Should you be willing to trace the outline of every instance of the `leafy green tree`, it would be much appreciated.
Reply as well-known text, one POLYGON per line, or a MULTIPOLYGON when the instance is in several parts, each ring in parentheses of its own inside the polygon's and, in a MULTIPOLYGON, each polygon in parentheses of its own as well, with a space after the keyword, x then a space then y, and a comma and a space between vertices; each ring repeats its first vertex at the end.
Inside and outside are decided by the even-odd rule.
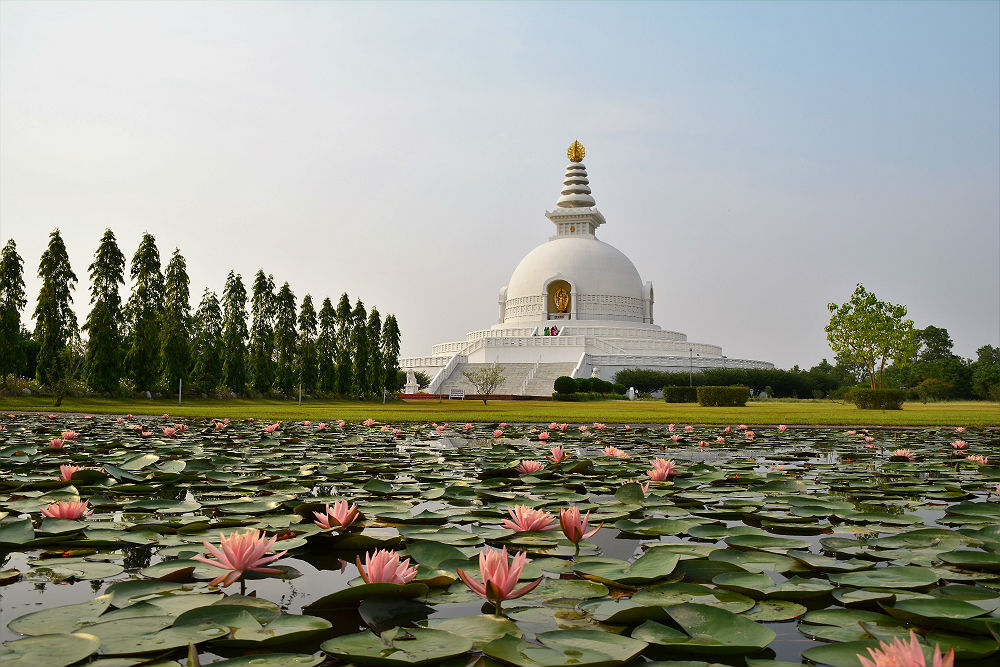
POLYGON ((285 282, 277 294, 275 305, 275 351, 277 359, 276 370, 276 384, 282 393, 288 395, 293 392, 296 378, 296 369, 295 365, 297 341, 296 322, 296 308, 295 297, 290 288, 289 284, 285 282))
POLYGON ((311 295, 306 294, 303 298, 300 308, 298 320, 299 333, 297 359, 297 375, 303 390, 312 393, 318 386, 317 332, 317 316, 311 295))
POLYGON ((194 365, 192 373, 195 388, 204 392, 213 391, 222 382, 224 350, 223 342, 223 317, 220 303, 216 294, 206 288, 193 320, 193 346, 194 365))
POLYGON ((365 307, 362 301, 358 299, 351 314, 352 323, 351 346, 353 360, 352 393, 356 398, 368 398, 372 395, 371 376, 371 349, 368 337, 367 314, 365 307))
POLYGON ((490 366, 487 366, 474 371, 462 371, 462 373, 471 384, 475 387, 477 392, 481 397, 485 405, 487 405, 487 397, 495 392, 495 391, 506 379, 503 366, 499 366, 495 363, 490 366))
POLYGON ((841 305, 830 303, 828 309, 832 315, 826 329, 828 341, 833 351, 844 360, 863 364, 873 389, 881 387, 884 368, 890 359, 897 365, 904 365, 913 357, 917 346, 917 339, 912 320, 903 320, 908 311, 905 306, 879 301, 874 293, 870 293, 859 283, 850 301, 841 305))
POLYGON ((382 320, 377 308, 373 307, 368 317, 366 338, 369 350, 369 390, 372 395, 381 396, 383 389, 387 383, 381 351, 382 320))
POLYGON ((17 252, 14 240, 10 238, 0 253, 0 376, 19 373, 25 365, 24 346, 22 342, 21 314, 26 304, 25 285, 23 278, 23 260, 17 252))
POLYGON ((953 342, 947 329, 931 325, 916 331, 919 348, 917 358, 921 361, 934 361, 942 359, 949 359, 953 357, 953 342))
POLYGON ((251 383, 254 390, 261 393, 269 392, 273 386, 275 377, 274 358, 274 341, 273 312, 275 299, 273 276, 268 276, 260 269, 256 275, 252 290, 251 308, 252 322, 250 332, 249 358, 251 383))
POLYGON ((160 334, 161 314, 163 310, 164 286, 159 253, 153 235, 145 233, 131 262, 130 274, 133 284, 132 292, 126 307, 126 319, 130 328, 126 364, 138 390, 150 390, 160 375, 160 334))
POLYGON ((247 340, 248 335, 246 306, 248 297, 244 284, 240 275, 231 270, 228 275, 223 294, 223 381, 228 388, 235 393, 242 394, 246 391, 248 377, 247 340))
POLYGON ((161 341, 161 351, 164 368, 164 376, 171 391, 177 384, 178 379, 187 379, 192 363, 189 279, 186 269, 186 261, 176 248, 165 271, 165 298, 162 316, 161 341))
POLYGON ((1000 401, 1000 347, 995 347, 991 345, 986 345, 977 349, 977 359, 972 366, 972 392, 976 397, 989 400, 1000 401))
POLYGON ((317 350, 319 379, 318 380, 319 388, 324 392, 335 393, 337 389, 337 333, 336 312, 329 298, 325 298, 319 313, 319 333, 317 339, 317 350))
POLYGON ((83 329, 89 334, 83 366, 83 376, 88 385, 96 391, 110 392, 118 389, 123 369, 123 335, 124 319, 119 288, 124 284, 125 258, 118 245, 112 229, 106 229, 89 270, 91 285, 91 309, 83 329))
POLYGON ((390 314, 385 319, 381 336, 381 347, 380 354, 384 371, 384 377, 388 380, 397 376, 399 371, 399 358, 401 337, 397 321, 394 315, 390 314))
POLYGON ((336 339, 337 393, 342 396, 347 396, 351 394, 354 385, 353 372, 353 362, 355 351, 353 344, 354 321, 352 317, 352 310, 348 295, 344 292, 339 301, 335 312, 336 328, 337 332, 336 339))
POLYGON ((75 358, 72 345, 79 340, 77 320, 72 307, 72 292, 77 279, 72 270, 65 245, 57 228, 50 235, 48 247, 42 254, 37 275, 43 281, 34 312, 36 323, 34 336, 42 343, 38 355, 37 380, 52 391, 58 406, 61 402, 66 384, 73 378, 75 358))

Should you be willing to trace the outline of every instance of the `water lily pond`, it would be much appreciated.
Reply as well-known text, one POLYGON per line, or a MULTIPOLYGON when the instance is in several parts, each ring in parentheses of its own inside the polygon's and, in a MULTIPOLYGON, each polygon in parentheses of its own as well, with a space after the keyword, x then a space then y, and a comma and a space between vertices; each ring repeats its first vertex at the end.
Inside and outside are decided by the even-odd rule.
POLYGON ((0 419, 0 657, 3 667, 104 667, 205 665, 274 667, 290 665, 607 666, 635 663, 696 667, 716 662, 739 667, 781 667, 802 662, 857 667, 859 653, 914 630, 926 653, 954 648, 957 666, 997 665, 1000 646, 1000 435, 995 429, 855 430, 820 428, 503 424, 282 423, 161 418, 8 415, 0 419), (254 529, 272 543, 264 572, 247 572, 226 587, 209 585, 228 571, 204 561, 212 546, 254 529), (480 568, 480 554, 503 548, 528 560, 508 585, 485 586, 500 605, 477 595, 458 573, 477 583, 496 575, 491 564, 480 568), (380 549, 412 568, 401 583, 363 580, 357 567, 380 549), (315 520, 340 501, 361 511, 351 526, 315 520), (576 533, 560 530, 560 511, 575 506, 590 523, 576 533), (528 518, 546 530, 517 530, 528 518))

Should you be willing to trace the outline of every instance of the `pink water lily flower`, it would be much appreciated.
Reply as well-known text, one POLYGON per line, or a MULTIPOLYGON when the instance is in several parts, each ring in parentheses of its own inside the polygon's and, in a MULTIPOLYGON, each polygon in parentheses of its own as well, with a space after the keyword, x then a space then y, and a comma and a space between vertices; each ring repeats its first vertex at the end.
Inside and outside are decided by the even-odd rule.
POLYGON ((551 430, 555 430, 558 428, 558 424, 555 422, 553 422, 549 424, 548 428, 551 430))
POLYGON ((50 447, 58 449, 63 448, 65 444, 65 440, 61 438, 52 438, 50 441, 50 447))
POLYGON ((605 455, 610 457, 617 458, 631 458, 627 453, 620 449, 614 446, 607 446, 602 450, 605 455))
POLYGON ((699 448, 701 448, 708 447, 710 443, 708 441, 702 440, 697 443, 699 448))
POLYGON ((782 424, 778 426, 778 430, 782 432, 786 431, 788 427, 784 424, 782 424))
POLYGON ((966 427, 960 426, 958 427, 956 427, 955 431, 960 434, 965 432, 966 431, 966 427))
POLYGON ((187 430, 187 426, 185 424, 181 423, 177 423, 173 425, 177 432, 182 432, 187 430))
POLYGON ((480 551, 479 564, 482 582, 472 579, 462 568, 457 568, 457 573, 464 583, 477 595, 494 603, 499 614, 502 601, 515 599, 527 594, 541 583, 542 577, 519 588, 515 588, 527 561, 526 553, 520 552, 509 563, 507 549, 505 545, 501 551, 486 546, 480 551))
POLYGON ((626 424, 623 428, 625 429, 623 430, 630 430, 631 428, 631 426, 626 424))
POLYGON ((568 540, 574 544, 578 544, 581 540, 590 538, 603 527, 603 523, 596 528, 588 531, 589 511, 582 518, 579 510, 575 505, 560 511, 559 521, 561 529, 568 540))
POLYGON ((667 428, 668 432, 674 432, 676 427, 676 425, 672 423, 670 423, 667 428))
POLYGON ((215 423, 214 421, 214 426, 216 429, 220 429, 225 427, 226 425, 225 423, 216 421, 215 423))
POLYGON ((854 430, 849 430, 845 432, 848 435, 856 435, 858 431, 854 430))
POLYGON ((727 441, 726 440, 725 437, 721 436, 718 436, 716 439, 716 443, 723 444, 727 441))
POLYGON ((690 425, 686 425, 685 428, 685 432, 691 433, 694 429, 694 427, 690 425))
POLYGON ((272 433, 280 428, 281 423, 280 421, 269 425, 264 428, 265 432, 272 433))
POLYGON ((670 436, 671 441, 676 442, 680 441, 681 437, 679 434, 675 434, 670 436))
POLYGON ((882 640, 877 648, 868 648, 870 658, 857 654, 858 659, 863 667, 953 667, 954 661, 954 648, 950 648, 947 654, 942 657, 940 645, 935 644, 931 665, 927 665, 922 648, 914 632, 911 629, 908 643, 895 636, 890 644, 882 640))
POLYGON ((981 455, 970 455, 965 458, 970 461, 984 465, 988 465, 988 457, 981 455))
POLYGON ((745 440, 752 440, 756 437, 754 431, 750 430, 747 430, 744 432, 745 440))
POLYGON ((321 431, 326 430, 329 424, 321 422, 316 425, 316 430, 321 431))
POLYGON ((547 458, 552 461, 557 463, 561 462, 567 458, 567 453, 562 445, 552 447, 551 453, 547 458))
POLYGON ((383 425, 380 430, 382 432, 389 432, 391 431, 391 427, 388 425, 383 425))
POLYGON ((912 461, 916 459, 909 449, 895 449, 891 454, 892 457, 897 457, 906 458, 912 461))
POLYGON ((226 537, 220 533, 220 547, 216 547, 207 541, 202 542, 205 549, 217 559, 215 560, 202 556, 196 556, 192 559, 228 571, 211 581, 209 585, 216 586, 221 582, 224 587, 232 584, 248 571, 274 574, 282 571, 278 569, 262 567, 286 555, 287 551, 283 551, 270 555, 264 555, 273 550, 278 536, 268 538, 257 529, 242 533, 233 533, 226 537))
POLYGON ((463 428, 463 431, 471 430, 473 427, 474 426, 470 423, 465 423, 462 428, 463 428))
POLYGON ((741 430, 745 430, 748 428, 746 424, 741 424, 737 427, 741 430))
POLYGON ((498 438, 502 436, 504 432, 500 429, 495 429, 492 434, 494 438, 498 438))
POLYGON ((335 502, 332 508, 327 504, 324 512, 313 512, 316 518, 314 523, 325 529, 338 528, 346 528, 353 524, 360 516, 360 511, 358 505, 354 504, 349 507, 346 499, 335 502))
POLYGON ((368 418, 363 421, 362 424, 367 427, 373 426, 377 423, 375 419, 368 418))
POLYGON ((539 432, 538 439, 540 441, 544 441, 549 440, 550 436, 549 432, 545 431, 544 431, 540 433, 539 432))
POLYGON ((538 461, 532 460, 522 460, 515 469, 517 471, 522 474, 529 474, 539 472, 545 468, 545 465, 538 461))
POLYGON ((336 423, 337 423, 338 427, 344 427, 346 423, 346 421, 342 419, 338 419, 336 423))
POLYGON ((169 414, 165 413, 162 416, 163 419, 169 418, 169 414))
POLYGON ((61 433, 61 437, 65 440, 74 440, 78 437, 78 433, 72 430, 68 430, 61 433))
POLYGON ((311 426, 312 424, 313 423, 309 420, 305 420, 301 423, 305 426, 311 426))
POLYGON ((380 583, 407 584, 416 576, 418 568, 410 565, 410 558, 400 562, 399 554, 391 550, 380 549, 372 553, 366 551, 365 565, 362 566, 360 556, 356 556, 356 565, 362 579, 366 583, 380 583))
POLYGON ((123 422, 125 421, 123 417, 117 417, 116 420, 116 422, 123 422))
POLYGON ((578 428, 580 432, 585 432, 589 429, 588 428, 586 425, 582 425, 578 427, 578 428))
POLYGON ((593 425, 593 427, 600 431, 602 431, 606 429, 606 424, 602 423, 598 423, 596 421, 593 425))
POLYGON ((40 511, 45 517, 77 520, 91 514, 94 510, 89 510, 88 505, 89 501, 67 501, 51 504, 40 511))
POLYGON ((148 437, 152 435, 152 432, 150 431, 142 431, 141 430, 140 435, 144 437, 148 437))
POLYGON ((558 426, 558 430, 562 431, 566 431, 569 425, 568 423, 560 423, 558 426))
POLYGON ((444 431, 445 427, 441 425, 439 425, 435 427, 436 432, 440 432, 444 431))
POLYGON ((553 527, 555 520, 553 515, 543 510, 535 509, 522 505, 517 505, 507 509, 512 519, 504 519, 501 524, 502 527, 514 530, 519 532, 540 531, 548 530, 553 527))
POLYGON ((730 428, 732 427, 728 426, 723 429, 723 433, 730 433, 732 429, 730 428))
POLYGON ((62 481, 71 481, 72 475, 77 472, 85 469, 86 468, 72 465, 64 464, 60 466, 61 478, 62 481))
POLYGON ((653 468, 646 472, 651 481, 667 481, 669 477, 675 474, 675 460, 666 460, 662 458, 656 458, 652 463, 653 468))
POLYGON ((957 450, 967 449, 968 446, 968 442, 961 440, 957 440, 952 443, 952 447, 957 450))
POLYGON ((168 437, 170 437, 174 436, 177 432, 175 428, 167 427, 166 427, 162 429, 164 435, 168 437))

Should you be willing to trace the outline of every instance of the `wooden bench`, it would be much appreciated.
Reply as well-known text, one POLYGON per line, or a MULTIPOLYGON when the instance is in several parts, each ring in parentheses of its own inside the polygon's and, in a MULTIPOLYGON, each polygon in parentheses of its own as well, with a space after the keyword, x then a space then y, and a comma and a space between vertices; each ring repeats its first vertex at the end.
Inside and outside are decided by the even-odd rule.
POLYGON ((465 400, 465 393, 464 389, 454 388, 450 390, 449 396, 449 400, 456 399, 461 400, 465 400))

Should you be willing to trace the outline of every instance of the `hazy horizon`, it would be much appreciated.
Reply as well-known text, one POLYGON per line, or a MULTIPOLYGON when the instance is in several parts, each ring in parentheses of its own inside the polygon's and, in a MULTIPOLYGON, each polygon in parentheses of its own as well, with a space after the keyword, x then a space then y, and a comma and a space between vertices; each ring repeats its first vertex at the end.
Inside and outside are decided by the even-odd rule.
POLYGON ((544 214, 557 200, 570 142, 581 140, 596 204, 608 220, 596 235, 627 254, 656 292, 655 323, 701 342, 721 345, 726 356, 808 367, 833 356, 826 343, 827 302, 846 302, 859 281, 884 300, 906 304, 916 325, 946 327, 963 357, 1000 337, 1000 3, 116 3, 7 2, 0 3, 0 244, 13 237, 25 264, 28 328, 38 290, 37 263, 53 228, 61 228, 78 281, 73 302, 82 324, 89 309, 88 267, 105 228, 111 227, 129 261, 145 230, 155 235, 164 266, 176 246, 187 258, 193 310, 206 286, 220 294, 230 268, 242 274, 248 288, 258 267, 317 303, 346 293, 400 320, 403 356, 430 354, 430 346, 497 323, 497 294, 523 256, 554 233, 544 214))

